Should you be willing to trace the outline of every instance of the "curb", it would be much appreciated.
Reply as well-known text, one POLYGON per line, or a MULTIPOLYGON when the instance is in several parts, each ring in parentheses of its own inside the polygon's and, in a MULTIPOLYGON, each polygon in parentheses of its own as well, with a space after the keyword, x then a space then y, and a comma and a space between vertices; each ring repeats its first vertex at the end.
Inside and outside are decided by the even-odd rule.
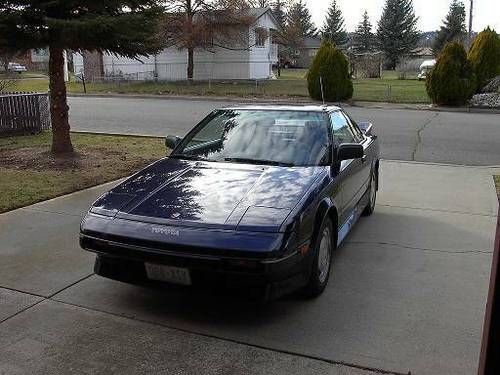
MULTIPOLYGON (((93 98, 114 98, 137 99, 175 100, 210 101, 216 102, 243 103, 263 103, 288 105, 313 104, 317 105, 322 103, 305 98, 298 97, 282 98, 244 97, 206 96, 184 95, 166 95, 144 94, 116 94, 112 93, 100 94, 94 93, 88 94, 72 93, 68 93, 68 97, 73 97, 80 98, 84 97, 93 98)), ((325 104, 336 105, 343 107, 349 107, 375 109, 396 110, 406 110, 427 111, 440 112, 467 113, 500 114, 500 109, 476 107, 437 107, 430 104, 413 104, 378 102, 352 101, 354 102, 336 103, 327 103, 325 104)))
POLYGON ((70 132, 73 133, 83 134, 94 135, 115 136, 120 137, 128 137, 143 138, 158 139, 162 139, 166 137, 162 136, 159 136, 151 135, 136 133, 113 133, 101 131, 95 131, 75 130, 71 129, 70 132))

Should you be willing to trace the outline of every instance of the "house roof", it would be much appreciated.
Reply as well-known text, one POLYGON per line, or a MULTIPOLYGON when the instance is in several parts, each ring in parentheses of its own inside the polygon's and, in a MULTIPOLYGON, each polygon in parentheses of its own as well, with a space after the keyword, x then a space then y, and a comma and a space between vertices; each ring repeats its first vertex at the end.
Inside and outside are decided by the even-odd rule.
MULTIPOLYGON (((207 15, 222 24, 238 24, 242 20, 233 16, 231 11, 227 10, 216 10, 208 12, 203 11, 196 14, 195 17, 206 17, 207 15)), ((266 7, 264 8, 250 8, 243 10, 239 12, 239 16, 247 17, 251 18, 254 23, 266 14, 269 14, 275 25, 275 29, 281 29, 280 25, 276 18, 275 18, 271 8, 266 7)))
POLYGON ((420 47, 413 49, 410 53, 410 55, 415 56, 433 56, 433 53, 431 48, 429 47, 420 47))
POLYGON ((270 8, 266 7, 262 8, 249 8, 248 12, 249 14, 257 19, 261 17, 266 13, 271 10, 270 8))
POLYGON ((272 19, 276 26, 276 29, 281 29, 281 27, 270 7, 266 7, 262 8, 249 8, 248 12, 250 16, 254 17, 256 21, 263 16, 268 13, 272 19))
POLYGON ((302 48, 311 49, 313 49, 320 48, 321 44, 321 39, 318 37, 312 37, 306 36, 303 41, 303 43, 302 48))

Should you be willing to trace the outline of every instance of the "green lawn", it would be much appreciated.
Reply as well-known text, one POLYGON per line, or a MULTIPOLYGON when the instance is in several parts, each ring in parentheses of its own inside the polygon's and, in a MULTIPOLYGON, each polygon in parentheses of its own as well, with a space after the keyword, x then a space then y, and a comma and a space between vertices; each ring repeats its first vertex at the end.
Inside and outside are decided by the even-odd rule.
POLYGON ((130 175, 148 164, 165 156, 166 152, 163 140, 159 138, 150 138, 83 134, 73 133, 71 137, 77 153, 74 157, 55 158, 48 152, 51 135, 48 131, 39 135, 0 138, 0 213, 89 187, 118 179, 130 175))
MULTIPOLYGON (((280 79, 256 82, 250 81, 232 81, 200 82, 189 83, 185 82, 124 82, 87 83, 87 92, 92 93, 126 93, 169 95, 201 95, 254 97, 295 97, 304 98, 308 97, 306 77, 307 71, 303 69, 283 69, 280 79)), ((354 91, 353 100, 358 101, 392 102, 399 103, 430 103, 425 88, 425 83, 415 79, 399 80, 396 72, 385 72, 382 79, 362 79, 354 80, 354 91)), ((34 91, 41 92, 48 90, 48 81, 42 79, 17 81, 16 91, 29 92, 34 91)), ((67 89, 71 93, 83 93, 83 85, 79 82, 70 82, 67 89)))
POLYGON ((494 180, 496 185, 497 193, 500 197, 500 176, 494 176, 494 180))

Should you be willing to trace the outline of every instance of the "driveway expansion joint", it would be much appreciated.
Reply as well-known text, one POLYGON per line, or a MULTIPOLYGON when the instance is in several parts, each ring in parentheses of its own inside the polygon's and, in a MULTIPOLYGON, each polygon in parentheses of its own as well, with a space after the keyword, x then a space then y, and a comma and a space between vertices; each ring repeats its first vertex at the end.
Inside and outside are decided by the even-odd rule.
POLYGON ((15 317, 15 316, 19 315, 24 312, 47 300, 47 298, 44 298, 40 300, 27 306, 11 315, 4 318, 5 319, 0 320, 0 325, 8 320, 15 317))
POLYGON ((46 299, 51 299, 58 294, 64 291, 81 282, 95 275, 93 272, 81 278, 76 281, 75 281, 61 289, 49 295, 46 299))
POLYGON ((397 243, 387 242, 365 241, 346 241, 345 243, 356 245, 376 245, 385 246, 398 247, 410 250, 417 250, 431 252, 443 253, 460 255, 463 254, 493 254, 493 250, 460 250, 456 251, 452 250, 437 249, 416 247, 397 243))
POLYGON ((134 316, 129 316, 115 313, 82 305, 56 299, 48 298, 39 302, 39 303, 47 300, 64 305, 70 306, 117 317, 123 319, 127 319, 154 326, 158 326, 179 332, 186 333, 191 335, 214 339, 263 350, 265 350, 277 353, 290 355, 294 356, 318 361, 333 365, 349 367, 361 370, 370 371, 378 374, 391 375, 411 375, 411 371, 405 372, 401 372, 395 371, 360 365, 348 362, 331 360, 317 356, 299 353, 297 352, 267 347, 263 345, 254 344, 243 341, 205 333, 198 332, 173 326, 159 322, 155 322, 145 319, 141 319, 134 316))
POLYGON ((30 295, 30 296, 42 298, 46 299, 48 297, 43 295, 31 292, 25 291, 18 289, 10 287, 0 285, 0 289, 3 289, 19 293, 24 294, 30 295))
POLYGON ((414 210, 434 212, 437 212, 453 214, 471 216, 477 216, 493 218, 497 218, 497 214, 476 213, 472 212, 460 211, 441 209, 427 208, 417 207, 405 206, 385 204, 377 204, 377 206, 383 207, 396 208, 414 210))
POLYGON ((53 301, 53 297, 71 287, 89 278, 95 274, 93 273, 88 275, 75 281, 61 289, 47 296, 42 295, 30 292, 27 292, 12 288, 0 286, 0 288, 13 291, 19 293, 25 294, 41 298, 40 300, 32 304, 1 320, 0 321, 0 325, 6 321, 39 304, 43 302, 48 300, 53 301))

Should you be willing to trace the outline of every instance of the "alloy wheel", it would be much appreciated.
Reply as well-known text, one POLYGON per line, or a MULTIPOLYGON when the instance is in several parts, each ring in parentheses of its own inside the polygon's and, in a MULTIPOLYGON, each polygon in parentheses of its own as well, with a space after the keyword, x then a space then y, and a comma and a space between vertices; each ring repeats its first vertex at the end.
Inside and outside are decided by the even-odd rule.
POLYGON ((331 259, 331 235, 329 227, 325 227, 322 234, 319 250, 318 261, 318 269, 319 275, 318 277, 321 284, 325 282, 329 272, 330 263, 331 259))

